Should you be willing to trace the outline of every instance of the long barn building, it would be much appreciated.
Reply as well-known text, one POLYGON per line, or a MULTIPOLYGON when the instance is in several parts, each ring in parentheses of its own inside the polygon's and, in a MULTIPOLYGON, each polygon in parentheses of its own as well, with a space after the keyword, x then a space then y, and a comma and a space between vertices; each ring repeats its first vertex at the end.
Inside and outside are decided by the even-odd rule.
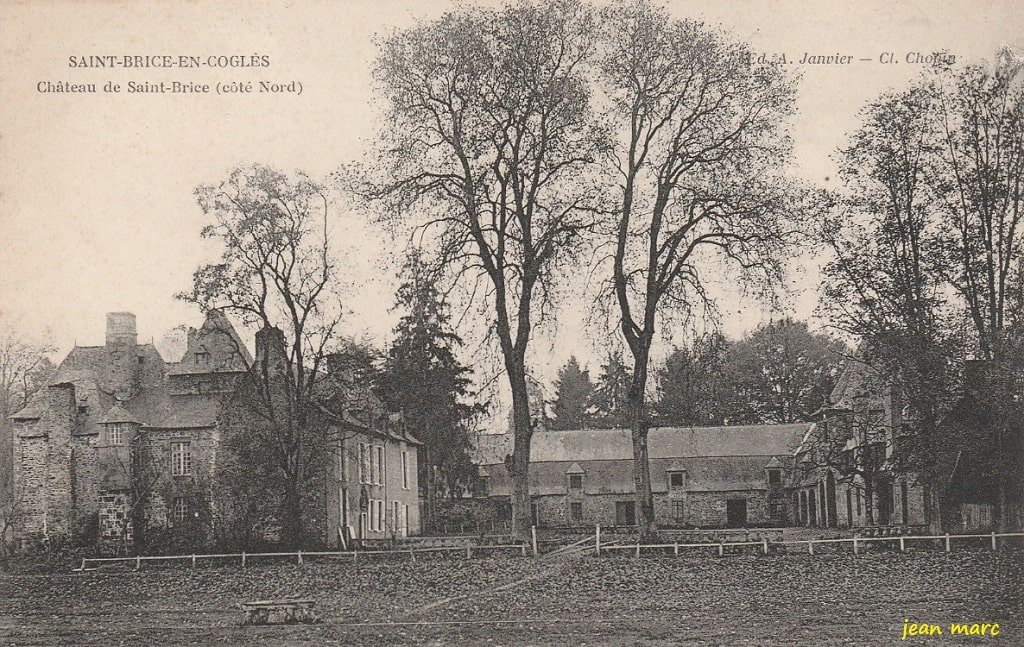
MULTIPOLYGON (((649 450, 656 519, 660 527, 706 527, 766 525, 782 525, 793 522, 784 488, 791 457, 809 428, 809 423, 778 425, 683 428, 653 428, 649 435, 649 450)), ((631 435, 628 429, 589 429, 535 433, 531 445, 530 489, 535 523, 540 526, 604 525, 626 526, 635 524, 637 515, 633 480, 631 435)), ((508 500, 513 483, 502 459, 510 451, 509 436, 480 436, 477 449, 488 498, 508 500)))

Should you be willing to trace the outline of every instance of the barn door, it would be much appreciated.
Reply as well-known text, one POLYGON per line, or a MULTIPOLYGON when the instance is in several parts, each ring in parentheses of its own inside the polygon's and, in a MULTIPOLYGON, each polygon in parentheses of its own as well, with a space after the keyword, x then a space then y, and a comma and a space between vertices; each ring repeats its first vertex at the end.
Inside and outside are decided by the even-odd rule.
POLYGON ((742 527, 746 525, 747 521, 747 501, 744 499, 727 500, 727 525, 730 527, 742 527))

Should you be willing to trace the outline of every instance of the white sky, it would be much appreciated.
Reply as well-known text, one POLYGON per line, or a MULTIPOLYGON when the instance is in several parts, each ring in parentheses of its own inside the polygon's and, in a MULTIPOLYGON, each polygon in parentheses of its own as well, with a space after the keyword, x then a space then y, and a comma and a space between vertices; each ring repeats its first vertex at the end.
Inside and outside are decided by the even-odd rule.
MULTIPOLYGON (((203 219, 191 193, 197 185, 219 181, 236 165, 257 161, 286 170, 303 169, 317 178, 362 155, 375 127, 369 71, 374 34, 441 13, 450 3, 351 0, 346 2, 4 2, 0 7, 0 288, 0 318, 36 335, 45 328, 60 348, 103 342, 104 312, 127 309, 137 314, 140 339, 157 338, 179 323, 198 325, 198 311, 173 299, 174 292, 189 288, 192 271, 216 252, 198 238, 203 219), (301 80, 303 96, 66 95, 37 93, 38 81, 226 81, 235 80, 301 80), (272 57, 269 70, 69 70, 69 55, 137 54, 246 55, 258 53, 272 57)), ((963 61, 991 58, 998 45, 1024 46, 1024 2, 941 2, 871 1, 830 3, 763 0, 734 2, 672 2, 669 7, 678 16, 701 17, 750 41, 755 50, 801 58, 804 52, 872 58, 849 66, 804 66, 793 133, 799 173, 819 183, 835 173, 829 156, 857 123, 856 109, 885 89, 902 85, 920 69, 909 64, 880 65, 879 54, 946 49, 963 61)), ((395 317, 388 312, 394 283, 387 265, 393 245, 358 213, 338 213, 335 232, 355 287, 349 302, 354 312, 347 330, 385 341, 395 317)), ((561 317, 558 334, 537 344, 542 376, 549 378, 572 351, 589 360, 596 374, 595 353, 575 304, 561 317)), ((815 261, 803 259, 795 270, 790 313, 810 317, 816 301, 815 261)), ((731 298, 724 304, 724 330, 734 335, 757 325, 768 316, 758 304, 731 298)))

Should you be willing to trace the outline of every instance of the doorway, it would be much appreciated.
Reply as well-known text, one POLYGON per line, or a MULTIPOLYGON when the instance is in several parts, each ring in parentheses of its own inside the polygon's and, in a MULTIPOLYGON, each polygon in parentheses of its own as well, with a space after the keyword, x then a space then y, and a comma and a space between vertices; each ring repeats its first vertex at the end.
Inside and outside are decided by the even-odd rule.
POLYGON ((746 525, 747 521, 747 503, 746 499, 732 499, 726 501, 727 527, 742 527, 746 525))
POLYGON ((616 503, 616 526, 631 526, 636 525, 635 506, 635 501, 620 501, 616 503))

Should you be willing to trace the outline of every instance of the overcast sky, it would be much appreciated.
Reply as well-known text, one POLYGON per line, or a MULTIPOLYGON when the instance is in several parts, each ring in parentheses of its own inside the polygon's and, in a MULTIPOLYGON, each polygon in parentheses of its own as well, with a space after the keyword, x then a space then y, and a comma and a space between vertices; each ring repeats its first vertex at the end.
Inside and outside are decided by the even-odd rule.
MULTIPOLYGON (((0 237, 0 317, 27 332, 47 330, 59 347, 102 343, 105 311, 126 310, 137 313, 140 339, 157 338, 177 324, 199 325, 199 312, 173 299, 174 292, 188 288, 193 269, 215 257, 216 249, 198 238, 203 219, 192 195, 196 186, 221 180, 236 165, 257 161, 287 170, 302 169, 319 178, 364 154, 376 126, 369 72, 375 34, 440 14, 450 3, 397 1, 297 2, 88 2, 4 2, 0 7, 0 237), (303 95, 182 96, 149 94, 58 94, 37 92, 39 81, 80 83, 186 81, 214 82, 236 80, 302 81, 303 95), (68 69, 68 56, 112 55, 269 55, 271 66, 264 70, 68 69)), ((835 175, 830 156, 855 124, 858 108, 887 88, 900 86, 921 69, 904 61, 907 52, 947 50, 963 62, 991 57, 999 45, 1024 46, 1024 3, 1017 1, 941 2, 802 2, 796 1, 671 2, 675 15, 702 18, 748 40, 756 51, 786 54, 788 58, 839 53, 872 60, 843 66, 794 66, 803 74, 793 132, 798 173, 819 184, 835 175), (882 65, 877 61, 883 52, 893 52, 900 64, 882 65)), ((369 335, 383 344, 395 319, 388 311, 394 282, 387 265, 395 247, 359 213, 337 213, 334 229, 353 288, 348 333, 369 335)), ((538 343, 545 379, 574 351, 595 366, 594 341, 605 333, 591 330, 589 340, 575 305, 560 317, 557 334, 538 343)), ((810 317, 816 302, 815 261, 802 261, 794 268, 789 313, 810 317)), ((773 315, 747 299, 729 298, 724 304, 724 329, 734 336, 773 315)))

